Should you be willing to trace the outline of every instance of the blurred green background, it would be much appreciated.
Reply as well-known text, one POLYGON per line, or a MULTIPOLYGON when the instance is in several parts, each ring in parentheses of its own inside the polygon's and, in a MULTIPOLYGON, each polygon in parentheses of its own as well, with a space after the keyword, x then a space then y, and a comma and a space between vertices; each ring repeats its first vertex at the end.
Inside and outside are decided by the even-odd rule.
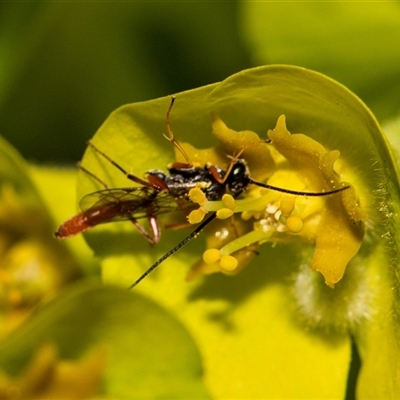
POLYGON ((71 163, 80 159, 87 139, 91 137, 110 113, 120 105, 163 96, 219 81, 245 68, 272 63, 288 63, 314 69, 342 82, 362 98, 372 109, 381 121, 393 118, 399 113, 400 81, 400 7, 399 3, 341 3, 311 2, 268 3, 227 1, 171 2, 78 2, 1 2, 0 7, 0 131, 27 159, 42 163, 71 163))

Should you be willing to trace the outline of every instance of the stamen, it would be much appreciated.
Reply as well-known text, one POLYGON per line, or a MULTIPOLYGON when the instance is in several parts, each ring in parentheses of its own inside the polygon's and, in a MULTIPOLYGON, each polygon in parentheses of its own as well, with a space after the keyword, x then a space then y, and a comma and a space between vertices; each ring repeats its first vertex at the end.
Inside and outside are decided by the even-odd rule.
POLYGON ((204 252, 203 256, 203 260, 208 264, 213 264, 218 262, 219 266, 223 271, 230 272, 236 269, 238 265, 238 260, 234 257, 230 255, 222 255, 220 250, 216 249, 209 249, 204 252))
POLYGON ((230 217, 234 214, 234 211, 232 209, 228 208, 225 208, 218 210, 216 215, 218 219, 226 219, 230 217))
POLYGON ((228 208, 232 209, 233 210, 235 208, 236 204, 236 202, 233 196, 229 194, 225 194, 222 198, 222 201, 224 205, 228 208))
POLYGON ((291 216, 287 218, 286 225, 290 232, 297 234, 301 232, 303 228, 303 222, 301 218, 299 217, 291 216))
POLYGON ((204 209, 200 207, 199 209, 191 211, 187 218, 189 223, 192 224, 197 224, 201 222, 204 218, 207 213, 204 209))
POLYGON ((280 203, 279 209, 281 210, 282 214, 284 217, 288 217, 292 214, 293 210, 294 210, 296 197, 294 196, 282 196, 280 203))
POLYGON ((203 205, 206 201, 207 203, 207 199, 203 191, 199 188, 194 188, 189 191, 189 198, 191 201, 200 205, 203 205))
POLYGON ((207 249, 203 254, 203 259, 207 264, 211 264, 215 263, 220 260, 221 257, 220 250, 216 249, 207 249))
POLYGON ((221 269, 228 272, 232 271, 236 269, 238 265, 238 260, 234 257, 229 255, 225 255, 221 257, 220 264, 219 264, 221 269))

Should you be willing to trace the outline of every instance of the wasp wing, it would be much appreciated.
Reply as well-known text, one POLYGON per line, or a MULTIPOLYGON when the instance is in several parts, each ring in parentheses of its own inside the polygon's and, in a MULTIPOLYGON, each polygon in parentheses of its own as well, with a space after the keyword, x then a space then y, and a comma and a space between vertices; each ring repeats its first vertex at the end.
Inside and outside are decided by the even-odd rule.
POLYGON ((96 210, 99 212, 113 210, 107 222, 128 220, 133 217, 137 219, 146 217, 150 215, 156 215, 164 213, 168 213, 180 209, 174 197, 168 194, 168 192, 160 191, 150 187, 142 186, 144 187, 115 188, 102 190, 88 194, 81 199, 80 204, 82 211, 91 211, 96 210))

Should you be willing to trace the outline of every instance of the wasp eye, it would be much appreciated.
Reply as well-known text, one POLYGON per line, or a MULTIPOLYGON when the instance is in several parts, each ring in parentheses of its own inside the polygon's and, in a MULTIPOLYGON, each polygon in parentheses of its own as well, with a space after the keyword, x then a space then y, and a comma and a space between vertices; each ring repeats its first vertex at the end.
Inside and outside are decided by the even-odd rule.
POLYGON ((230 191, 234 194, 239 194, 246 188, 249 183, 249 178, 248 169, 246 164, 244 160, 237 160, 230 173, 230 175, 227 181, 230 191))
POLYGON ((244 176, 246 172, 246 168, 243 164, 239 164, 235 166, 232 171, 232 175, 235 179, 235 180, 240 178, 244 176))
POLYGON ((244 160, 237 160, 231 171, 231 176, 233 181, 237 181, 248 175, 248 171, 247 166, 244 160))

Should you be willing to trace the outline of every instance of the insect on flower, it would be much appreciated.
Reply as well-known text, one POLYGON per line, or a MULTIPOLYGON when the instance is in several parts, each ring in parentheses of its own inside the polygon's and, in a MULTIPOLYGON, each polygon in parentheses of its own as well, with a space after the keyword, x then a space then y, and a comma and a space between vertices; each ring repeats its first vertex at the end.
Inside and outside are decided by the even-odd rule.
MULTIPOLYGON (((56 237, 62 239, 81 233, 100 224, 119 221, 131 221, 142 235, 152 244, 158 243, 161 236, 161 231, 158 219, 159 214, 180 210, 188 216, 198 206, 198 201, 193 200, 193 194, 198 193, 206 200, 211 202, 220 200, 227 194, 236 199, 251 185, 291 195, 316 197, 333 195, 349 188, 347 185, 328 191, 320 192, 308 192, 286 189, 253 180, 245 159, 240 157, 247 147, 255 145, 253 143, 241 149, 237 154, 233 156, 227 168, 223 169, 218 166, 207 164, 203 167, 194 166, 188 155, 174 136, 170 126, 170 114, 175 100, 173 96, 166 115, 167 138, 182 155, 186 162, 175 162, 168 166, 168 173, 158 170, 150 170, 146 172, 146 180, 130 173, 89 141, 89 145, 93 150, 121 172, 128 179, 141 186, 118 188, 110 188, 100 179, 80 164, 80 168, 105 188, 82 197, 80 204, 82 211, 61 225, 55 233, 56 237), (140 221, 147 218, 148 224, 148 230, 140 221)), ((194 222, 189 220, 191 224, 197 223, 196 228, 185 238, 147 269, 129 288, 134 287, 161 263, 198 235, 205 227, 217 217, 217 211, 212 211, 207 219, 200 218, 194 222)), ((263 140, 262 143, 269 143, 269 140, 263 140)))

